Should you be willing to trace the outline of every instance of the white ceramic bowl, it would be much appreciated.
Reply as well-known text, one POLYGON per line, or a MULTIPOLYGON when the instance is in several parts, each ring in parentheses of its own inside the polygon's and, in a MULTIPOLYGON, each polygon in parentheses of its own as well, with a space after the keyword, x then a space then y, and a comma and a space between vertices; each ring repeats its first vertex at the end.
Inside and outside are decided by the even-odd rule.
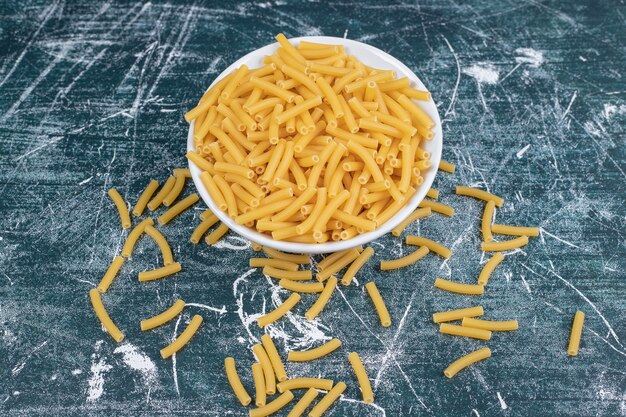
MULTIPOLYGON (((189 163, 192 179, 201 197, 218 218, 232 230, 245 238, 262 245, 286 252, 301 253, 325 253, 339 251, 366 244, 389 232, 414 211, 425 196, 433 181, 441 158, 442 144, 442 134, 441 123, 435 103, 431 100, 427 102, 420 102, 420 107, 425 110, 435 123, 433 130, 433 140, 423 142, 422 147, 431 154, 432 168, 422 173, 424 181, 416 193, 398 213, 376 230, 362 234, 344 241, 330 241, 325 243, 311 244, 298 243, 274 240, 271 236, 259 232, 243 225, 239 225, 224 212, 219 210, 203 185, 200 178, 201 170, 193 163, 189 163)), ((427 90, 425 86, 413 72, 398 60, 386 53, 372 46, 359 42, 342 38, 319 36, 308 36, 304 37, 289 39, 296 44, 301 40, 313 42, 344 45, 347 53, 354 55, 366 65, 377 68, 395 70, 398 78, 407 76, 414 83, 414 87, 423 90, 427 90)), ((222 72, 211 85, 244 63, 252 69, 263 65, 263 57, 275 53, 279 43, 273 43, 249 53, 235 62, 222 72)), ((194 150, 193 131, 193 121, 188 130, 187 150, 194 150)))

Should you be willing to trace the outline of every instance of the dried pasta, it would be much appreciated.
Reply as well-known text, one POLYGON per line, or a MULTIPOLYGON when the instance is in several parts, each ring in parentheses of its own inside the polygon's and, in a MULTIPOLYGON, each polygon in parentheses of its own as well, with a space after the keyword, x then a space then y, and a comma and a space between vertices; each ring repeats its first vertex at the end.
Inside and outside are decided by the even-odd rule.
POLYGON ((194 230, 190 238, 191 243, 195 244, 199 243, 202 237, 211 227, 219 221, 215 215, 211 214, 211 215, 202 221, 194 230))
POLYGON ((375 283, 374 282, 370 282, 365 285, 365 289, 366 289, 372 301, 380 319, 380 321, 383 327, 389 327, 391 324, 391 319, 389 313, 382 297, 375 283))
POLYGON ((307 283, 295 281, 288 279, 281 279, 279 282, 279 286, 281 287, 297 293, 319 293, 323 291, 324 287, 323 283, 319 282, 307 283))
POLYGON ((132 211, 133 215, 137 217, 142 215, 149 201, 153 196, 157 189, 158 189, 159 185, 158 181, 153 179, 146 187, 140 196, 135 205, 132 211))
POLYGON ((345 382, 339 382, 321 399, 309 413, 309 417, 321 417, 324 413, 339 397, 345 390, 347 388, 345 382))
POLYGON ((159 224, 164 225, 168 223, 175 217, 188 208, 194 204, 199 200, 199 195, 195 193, 190 195, 173 206, 161 215, 158 219, 159 224))
POLYGON ((159 208, 162 203, 164 198, 168 195, 174 186, 176 179, 174 176, 170 176, 163 185, 157 194, 150 201, 147 206, 149 210, 153 211, 159 208))
POLYGON ((334 277, 330 277, 326 282, 322 291, 315 302, 305 313, 305 317, 310 321, 319 315, 328 302, 337 285, 338 280, 334 277))
POLYGON ((455 212, 454 208, 451 207, 442 203, 437 202, 428 200, 422 200, 419 204, 419 208, 430 208, 434 212, 440 213, 449 217, 453 217, 455 212))
POLYGON ((495 242, 482 242, 481 249, 486 252, 497 252, 509 250, 521 247, 527 245, 529 240, 528 236, 524 235, 507 241, 495 242))
POLYGON ((341 283, 345 286, 350 284, 354 278, 356 274, 373 255, 374 251, 372 247, 366 247, 359 255, 351 264, 343 275, 341 283))
POLYGON ((251 398, 245 389, 243 385, 237 372, 234 358, 228 356, 225 360, 225 369, 228 381, 232 389, 240 403, 244 406, 248 405, 252 402, 251 398))
POLYGON ((157 244, 161 252, 163 259, 164 266, 172 265, 174 261, 171 249, 167 241, 163 235, 160 231, 148 223, 143 231, 154 240, 157 244))
POLYGON ((286 391, 278 397, 272 401, 261 407, 255 409, 251 409, 249 413, 250 417, 263 417, 271 415, 275 413, 279 410, 286 406, 289 402, 293 400, 294 396, 291 391, 286 391))
POLYGON ((218 241, 227 233, 229 229, 227 225, 221 222, 219 226, 205 238, 205 242, 210 245, 214 244, 218 241))
POLYGON ((381 270, 390 270, 402 268, 416 263, 419 260, 426 256, 430 251, 428 247, 422 246, 410 254, 401 258, 396 259, 392 260, 387 260, 381 261, 380 266, 381 270))
POLYGON ((466 317, 462 319, 462 326, 493 331, 513 331, 518 329, 519 325, 517 320, 499 321, 492 321, 466 317))
POLYGON ((143 271, 139 273, 138 278, 140 282, 144 282, 151 281, 163 278, 181 271, 182 267, 180 263, 176 262, 163 267, 148 271, 143 271))
POLYGON ((524 236, 535 237, 539 235, 539 227, 529 227, 515 226, 499 224, 492 224, 491 229, 492 233, 500 234, 518 236, 524 236))
POLYGON ((283 303, 274 310, 258 318, 257 321, 259 327, 264 327, 276 321, 282 317, 286 314, 299 302, 301 298, 298 293, 293 293, 283 303))
MULTIPOLYGON (((294 271, 298 270, 299 265, 295 263, 288 261, 279 259, 267 258, 249 258, 249 266, 256 268, 270 266, 284 270, 294 271)), ((261 247, 258 248, 261 250, 261 247)))
POLYGON ((251 367, 255 389, 255 405, 260 408, 266 404, 266 398, 265 381, 262 366, 260 363, 254 363, 251 367))
POLYGON ((457 336, 461 336, 483 340, 490 340, 492 335, 491 331, 483 329, 474 328, 463 326, 455 325, 447 323, 442 323, 440 326, 440 333, 457 336))
POLYGON ((308 406, 315 400, 319 393, 315 388, 310 388, 301 398, 296 405, 295 405, 287 416, 288 417, 301 417, 308 406))
POLYGON ((451 163, 444 160, 440 160, 440 163, 438 167, 439 170, 442 171, 450 173, 454 173, 456 168, 454 164, 451 163))
POLYGON ((482 306, 477 306, 468 308, 453 310, 443 312, 433 313, 433 319, 434 323, 439 323, 453 321, 462 319, 466 317, 471 317, 482 316, 484 313, 482 306))
POLYGON ((144 232, 147 225, 154 225, 152 218, 146 218, 135 227, 129 234, 124 244, 122 249, 121 254, 124 258, 129 258, 139 238, 144 232))
POLYGON ((107 191, 109 196, 116 206, 119 213, 121 224, 123 229, 128 229, 131 225, 130 214, 129 216, 128 208, 125 202, 119 193, 115 188, 112 188, 107 191))
POLYGON ((162 349, 161 349, 160 353, 163 359, 169 358, 170 357, 184 347, 196 333, 201 325, 203 321, 202 316, 198 315, 194 315, 190 322, 182 333, 169 345, 162 349))
POLYGON ((166 310, 159 314, 155 316, 148 319, 142 320, 140 323, 140 327, 142 331, 150 330, 160 326, 172 320, 172 319, 180 314, 185 306, 185 301, 178 299, 173 305, 166 310))
POLYGON ((485 201, 493 201, 497 207, 501 207, 504 203, 504 199, 486 191, 477 188, 465 186, 456 186, 455 193, 458 195, 471 197, 479 199, 485 201))
POLYGON ((333 385, 333 380, 329 379, 315 378, 295 378, 291 379, 288 379, 277 384, 278 392, 282 393, 289 390, 309 388, 313 388, 327 391, 331 389, 333 385))
POLYGON ((361 390, 362 396, 364 403, 369 404, 373 403, 374 399, 374 395, 371 386, 368 376, 361 360, 359 356, 356 352, 352 352, 348 355, 348 359, 354 371, 358 381, 361 390))
POLYGON ((427 247, 431 251, 437 254, 446 259, 450 258, 452 255, 452 251, 446 247, 436 242, 426 238, 412 235, 408 235, 405 240, 406 244, 411 245, 427 247))
POLYGON ((458 283, 446 280, 441 278, 436 278, 434 285, 435 287, 446 291, 460 294, 471 295, 480 295, 484 294, 484 285, 478 284, 466 284, 458 283))
POLYGON ((95 288, 90 290, 89 294, 93 309, 96 315, 106 330, 113 339, 117 342, 121 342, 124 338, 124 334, 120 330, 114 323, 110 318, 103 304, 100 296, 100 292, 95 288))
POLYGON ((309 270, 295 271, 297 270, 285 270, 281 269, 268 265, 263 268, 263 274, 277 279, 298 280, 308 280, 312 279, 312 272, 309 270))
POLYGON ((578 353, 582 332, 585 316, 584 312, 578 310, 575 314, 571 330, 569 343, 567 352, 569 356, 576 356, 578 353))
POLYGON ((406 229, 407 226, 417 220, 431 215, 432 211, 430 207, 425 207, 423 208, 418 208, 392 230, 392 235, 396 236, 400 236, 402 232, 406 229))
POLYGON ((495 202, 492 200, 488 200, 484 208, 481 223, 481 230, 484 242, 493 242, 492 229, 492 225, 495 209, 495 202))
POLYGON ((107 291, 122 266, 124 262, 124 258, 120 256, 116 256, 110 265, 105 274, 98 285, 97 288, 100 293, 103 293, 107 291))
POLYGON ((253 352, 262 367, 265 379, 266 394, 273 395, 276 391, 276 380, 274 371, 270 360, 263 346, 259 344, 253 345, 253 352))
POLYGON ((333 338, 328 342, 316 348, 311 349, 304 351, 289 351, 288 356, 288 361, 294 362, 298 362, 311 361, 320 358, 329 354, 339 348, 342 344, 339 339, 333 338))
POLYGON ((478 278, 478 285, 486 285, 493 272, 497 266, 501 263, 504 258, 504 256, 501 252, 497 252, 489 259, 481 271, 478 278))
POLYGON ((284 367, 274 343, 269 335, 267 333, 261 337, 261 341, 273 368, 277 380, 280 382, 287 380, 287 376, 284 367))
POLYGON ((447 367, 444 371, 444 375, 449 378, 453 377, 460 371, 472 364, 485 359, 491 357, 491 350, 488 348, 481 348, 462 357, 458 359, 447 367))

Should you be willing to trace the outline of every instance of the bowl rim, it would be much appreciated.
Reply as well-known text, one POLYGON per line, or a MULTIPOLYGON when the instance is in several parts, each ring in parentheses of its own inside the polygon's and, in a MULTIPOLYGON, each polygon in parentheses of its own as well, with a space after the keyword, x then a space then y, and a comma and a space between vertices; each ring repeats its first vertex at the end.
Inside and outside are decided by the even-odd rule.
MULTIPOLYGON (((188 161, 192 179, 196 188, 202 199, 216 216, 233 231, 243 237, 255 243, 285 252, 314 254, 336 252, 367 244, 388 233, 411 214, 425 197, 434 180, 441 157, 443 142, 443 135, 440 116, 432 97, 429 101, 421 102, 423 108, 435 123, 432 140, 426 141, 428 150, 431 154, 431 168, 423 173, 424 181, 410 200, 393 216, 386 222, 375 230, 358 235, 350 239, 342 241, 330 241, 323 243, 303 243, 274 240, 271 236, 261 233, 246 226, 237 224, 227 213, 219 210, 203 185, 200 176, 202 170, 189 160, 188 161)), ((290 42, 308 41, 312 42, 340 44, 348 48, 356 49, 353 53, 358 56, 358 49, 365 49, 379 59, 382 67, 391 65, 395 67, 399 75, 407 77, 415 84, 418 89, 429 91, 417 75, 399 60, 387 53, 373 46, 358 41, 342 38, 327 36, 304 36, 289 39, 290 42)), ((247 61, 253 60, 275 52, 279 44, 275 42, 250 52, 234 62, 218 75, 207 89, 211 88, 215 83, 236 68, 247 61)), ((193 136, 194 120, 189 125, 187 140, 187 151, 195 151, 193 136)))

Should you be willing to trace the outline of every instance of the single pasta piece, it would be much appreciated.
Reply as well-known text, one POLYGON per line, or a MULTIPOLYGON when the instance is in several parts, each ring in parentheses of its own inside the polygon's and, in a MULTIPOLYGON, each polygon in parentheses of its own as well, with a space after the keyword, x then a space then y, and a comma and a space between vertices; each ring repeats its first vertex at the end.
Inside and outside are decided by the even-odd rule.
POLYGON ((407 226, 415 221, 415 220, 426 217, 431 215, 432 211, 430 207, 426 207, 424 208, 419 208, 417 209, 397 226, 393 229, 391 233, 395 236, 400 236, 402 232, 406 229, 407 226))
POLYGON ((99 291, 95 289, 91 289, 89 293, 92 306, 96 315, 106 330, 117 343, 121 342, 124 338, 124 334, 120 330, 113 322, 110 318, 102 302, 99 291))
POLYGON ((450 292, 468 295, 480 295, 484 294, 484 286, 480 284, 466 284, 458 283, 446 280, 441 278, 436 278, 434 285, 435 287, 450 292))
POLYGON ((298 280, 308 280, 312 279, 312 272, 309 270, 298 271, 290 270, 285 270, 273 267, 268 265, 263 268, 263 274, 277 279, 298 280))
POLYGON ((143 271, 139 273, 139 282, 144 282, 151 281, 166 277, 173 274, 181 271, 182 267, 178 261, 169 265, 156 269, 148 271, 143 271))
POLYGON ((305 317, 310 321, 317 317, 326 305, 335 289, 338 281, 333 275, 327 281, 323 289, 315 303, 305 312, 305 317))
POLYGON ((496 252, 487 262, 481 271, 478 278, 478 285, 486 285, 490 277, 497 266, 501 263, 505 256, 500 252, 496 252))
POLYGON ((168 322, 180 314, 185 306, 185 301, 178 299, 173 305, 163 312, 159 314, 148 319, 142 320, 140 323, 140 327, 142 331, 150 330, 160 326, 168 322))
POLYGON ((359 356, 356 352, 352 352, 348 355, 348 359, 354 371, 358 381, 361 390, 362 396, 364 403, 369 404, 373 403, 374 399, 374 396, 368 376, 361 360, 359 356))
POLYGON ((341 281, 344 286, 349 285, 352 281, 356 274, 363 266, 373 255, 374 251, 372 247, 366 247, 352 263, 348 268, 344 274, 341 281))
POLYGON ((333 338, 328 342, 316 348, 303 351, 289 351, 288 356, 288 361, 295 362, 301 362, 315 360, 327 355, 339 348, 342 344, 339 339, 333 338))
MULTIPOLYGON (((318 270, 322 271, 345 255, 353 250, 354 249, 347 249, 347 250, 336 252, 324 257, 321 261, 318 262, 317 266, 318 270)), ((362 248, 360 247, 355 249, 358 251, 362 250, 362 248)))
POLYGON ((437 189, 431 188, 427 191, 427 192, 426 196, 433 199, 438 199, 439 197, 439 192, 437 189))
POLYGON ((135 246, 138 239, 144 232, 147 225, 154 225, 152 218, 146 218, 135 227, 129 234, 122 249, 121 253, 124 258, 129 258, 135 246))
MULTIPOLYGON (((287 380, 287 376, 284 367, 274 343, 273 342, 270 335, 266 334, 261 337, 261 341, 264 348, 270 361, 275 374, 277 380, 281 382, 287 380)), ((280 393, 284 392, 279 390, 280 393)))
POLYGON ((298 293, 293 293, 283 303, 274 310, 257 319, 258 326, 262 328, 276 321, 282 317, 288 312, 299 302, 301 298, 298 293))
POLYGON ((319 293, 323 291, 324 287, 323 282, 305 283, 291 280, 287 279, 281 279, 279 282, 279 286, 281 287, 297 293, 319 293))
MULTIPOLYGON (((249 266, 257 268, 269 266, 283 270, 293 271, 297 271, 299 266, 298 264, 292 262, 279 259, 267 258, 249 258, 249 266)), ((263 246, 259 246, 259 250, 261 250, 263 246)))
POLYGON ((491 331, 487 330, 474 328, 455 325, 447 323, 442 323, 440 326, 440 333, 451 335, 458 336, 473 338, 483 340, 490 340, 492 335, 491 331))
POLYGON ((175 168, 174 170, 173 168, 173 173, 175 176, 180 175, 185 177, 186 178, 191 178, 191 173, 189 168, 175 168))
POLYGON ((133 215, 137 217, 142 215, 149 201, 152 197, 158 188, 159 184, 157 180, 152 179, 140 196, 135 205, 132 211, 133 215))
POLYGON ((397 269, 408 266, 414 264, 419 260, 426 256, 430 251, 428 247, 422 246, 410 254, 398 259, 381 261, 380 266, 381 270, 390 270, 397 269))
POLYGON ((465 368, 470 365, 477 362, 491 357, 491 350, 488 348, 481 348, 462 357, 457 360, 447 367, 444 371, 444 375, 449 378, 454 377, 457 373, 465 368))
MULTIPOLYGON (((164 198, 168 195, 174 186, 176 179, 174 176, 170 176, 163 185, 159 191, 156 196, 153 197, 147 205, 149 210, 153 211, 159 208, 162 203, 164 198)), ((198 158, 202 158, 199 155, 198 158)))
POLYGON ((535 237, 539 235, 539 227, 528 227, 514 226, 499 224, 494 224, 490 227, 493 233, 517 236, 524 236, 535 237))
POLYGON ((419 204, 419 208, 424 208, 429 207, 433 211, 445 215, 449 217, 453 217, 455 210, 451 207, 442 203, 437 202, 428 200, 422 200, 419 204))
POLYGON ((509 250, 521 247, 527 245, 529 240, 527 236, 524 235, 507 241, 497 242, 482 242, 481 249, 486 252, 497 252, 509 250))
POLYGON ((576 356, 578 353, 582 332, 585 316, 584 312, 578 310, 575 314, 571 330, 569 343, 567 352, 569 356, 576 356))
POLYGON ((251 367, 255 389, 255 405, 260 408, 266 404, 266 396, 265 381, 262 366, 260 363, 254 363, 251 367))
POLYGON ((279 259, 291 262, 298 264, 310 264, 311 262, 310 257, 307 255, 287 254, 271 248, 267 247, 263 247, 263 250, 266 254, 268 256, 275 259, 279 259))
POLYGON ((391 324, 391 319, 389 313, 382 297, 375 283, 374 282, 370 282, 365 285, 365 287, 372 301, 379 316, 381 323, 383 327, 389 327, 391 324))
POLYGON ((255 409, 251 409, 249 412, 249 417, 263 417, 271 415, 275 413, 279 410, 286 406, 289 402, 293 400, 294 396, 291 391, 286 391, 277 398, 263 406, 255 409))
POLYGON ((199 200, 199 195, 195 193, 190 195, 176 204, 170 208, 158 218, 159 224, 164 225, 168 223, 175 217, 182 212, 194 204, 199 200))
POLYGON ((493 331, 513 331, 519 329, 518 320, 498 321, 492 321, 472 318, 468 317, 462 319, 462 326, 493 331))
POLYGON ((225 369, 228 380, 234 393, 239 401, 243 406, 248 406, 251 402, 251 398, 245 389, 236 370, 235 361, 233 357, 227 357, 224 362, 225 364, 225 369))
POLYGON ((107 191, 109 196, 116 206, 119 213, 120 218, 123 229, 127 229, 131 226, 131 222, 130 217, 127 206, 123 199, 119 193, 115 188, 112 188, 107 191))
POLYGON ((406 237, 406 244, 411 245, 422 246, 426 247, 431 251, 437 254, 446 259, 450 258, 452 255, 452 251, 446 247, 436 242, 426 238, 418 236, 410 235, 406 237))
POLYGON ((208 230, 212 226, 219 221, 215 215, 211 214, 211 216, 202 221, 194 230, 190 238, 191 243, 195 244, 199 243, 202 237, 208 230))
POLYGON ((194 336, 203 321, 202 316, 198 315, 194 315, 188 325, 182 333, 169 345, 162 349, 161 349, 160 353, 163 359, 169 358, 170 357, 177 352, 188 343, 190 339, 194 336))
POLYGON ((333 384, 333 380, 329 379, 315 378, 295 378, 291 379, 288 379, 277 384, 278 392, 282 393, 289 390, 302 389, 307 388, 311 388, 323 390, 328 391, 332 388, 333 384))
POLYGON ((174 175, 175 179, 175 183, 170 191, 165 197, 162 202, 168 208, 178 197, 182 193, 186 180, 186 176, 178 174, 180 175, 174 175))
POLYGON ((492 225, 495 209, 495 202, 490 199, 484 207, 481 223, 481 230, 483 237, 483 242, 493 242, 492 229, 492 225))
POLYGON ((360 254, 358 249, 354 248, 349 250, 342 256, 337 260, 320 271, 316 276, 317 279, 322 282, 327 279, 333 274, 339 271, 349 264, 354 261, 358 258, 360 254))
POLYGON ((253 346, 253 353, 261 365, 264 373, 265 381, 266 394, 273 395, 276 391, 276 387, 275 374, 270 360, 265 350, 261 344, 257 344, 253 346))
POLYGON ((148 223, 143 231, 154 240, 158 245, 162 255, 163 259, 164 266, 172 265, 174 261, 171 249, 167 241, 161 232, 148 223))
POLYGON ((97 287, 98 291, 102 293, 106 292, 122 266, 124 262, 124 258, 120 256, 116 256, 110 265, 97 287))
POLYGON ((315 388, 310 388, 301 398, 298 402, 293 408, 287 416, 288 417, 301 417, 306 409, 315 400, 319 393, 315 388))
POLYGON ((504 203, 504 199, 488 192, 477 188, 465 186, 457 186, 455 191, 457 195, 466 196, 476 198, 485 201, 493 201, 497 207, 501 207, 504 203))
POLYGON ((439 323, 453 321, 462 319, 466 317, 471 317, 482 316, 484 313, 482 306, 475 306, 475 307, 453 310, 443 312, 433 313, 433 319, 434 323, 439 323))
POLYGON ((439 165, 438 170, 450 173, 454 173, 456 168, 455 165, 444 160, 440 160, 440 164, 439 165))
POLYGON ((347 388, 345 382, 339 382, 321 399, 309 413, 309 417, 321 417, 324 413, 339 397, 345 390, 347 388))
POLYGON ((218 241, 227 233, 229 229, 227 225, 221 222, 219 227, 217 228, 205 238, 205 242, 210 245, 214 244, 218 241))

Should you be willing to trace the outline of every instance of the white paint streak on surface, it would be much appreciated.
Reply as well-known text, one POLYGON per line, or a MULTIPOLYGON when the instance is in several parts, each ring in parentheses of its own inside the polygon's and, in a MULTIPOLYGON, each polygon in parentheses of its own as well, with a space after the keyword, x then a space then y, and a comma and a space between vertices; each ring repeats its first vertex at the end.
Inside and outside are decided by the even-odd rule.
POLYGON ((486 84, 493 85, 497 83, 499 78, 499 74, 497 70, 493 64, 489 63, 479 63, 463 69, 463 73, 472 77, 480 84, 486 84))
POLYGON ((212 246, 219 249, 227 249, 240 251, 247 250, 251 245, 249 241, 245 239, 238 236, 228 236, 213 244, 212 246))
POLYGON ((122 360, 126 366, 140 373, 146 384, 152 384, 156 382, 157 376, 157 369, 155 363, 144 353, 140 351, 138 347, 128 342, 116 348, 113 353, 122 355, 122 360))
POLYGON ((532 67, 536 68, 540 66, 544 63, 544 56, 543 52, 530 48, 518 48, 514 51, 519 55, 514 59, 519 64, 527 64, 532 67))
POLYGON ((516 153, 516 157, 519 159, 527 152, 531 145, 532 144, 528 144, 519 151, 516 153))
POLYGON ((16 365, 14 367, 11 372, 13 376, 15 376, 19 374, 25 366, 27 362, 32 356, 33 354, 42 348, 47 345, 48 341, 46 340, 29 352, 25 358, 20 362, 16 365))
POLYGON ((92 356, 91 376, 88 381, 87 402, 93 402, 99 399, 104 394, 104 375, 113 368, 112 366, 107 364, 105 359, 99 356, 99 351, 103 343, 103 339, 96 342, 92 356))
POLYGON ((508 407, 506 403, 500 393, 501 392, 498 392, 496 393, 500 404, 500 406, 502 410, 506 410, 508 407))

